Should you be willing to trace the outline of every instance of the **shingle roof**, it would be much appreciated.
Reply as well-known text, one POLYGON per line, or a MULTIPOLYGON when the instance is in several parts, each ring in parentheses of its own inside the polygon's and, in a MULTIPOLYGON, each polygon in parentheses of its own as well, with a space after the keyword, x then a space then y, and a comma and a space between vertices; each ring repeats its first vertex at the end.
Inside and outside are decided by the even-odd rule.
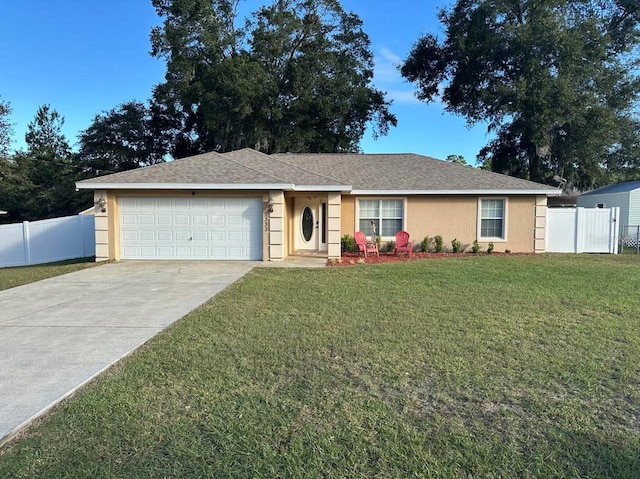
POLYGON ((640 180, 634 180, 636 181, 631 181, 605 186, 591 191, 583 194, 582 196, 585 196, 597 194, 609 194, 625 192, 629 192, 640 188, 640 180))
POLYGON ((556 191, 551 187, 533 182, 467 166, 451 163, 416 154, 404 153, 406 154, 275 154, 269 156, 320 174, 329 174, 353 186, 353 190, 364 190, 441 191, 516 190, 539 190, 543 192, 556 191))
POLYGON ((318 189, 327 189, 335 191, 373 192, 455 193, 460 194, 497 193, 556 194, 557 190, 548 186, 471 167, 446 162, 415 154, 280 154, 266 155, 250 148, 222 154, 211 152, 165 163, 77 182, 77 187, 90 189, 105 188, 227 188, 235 186, 239 188, 275 188, 301 190, 318 189))

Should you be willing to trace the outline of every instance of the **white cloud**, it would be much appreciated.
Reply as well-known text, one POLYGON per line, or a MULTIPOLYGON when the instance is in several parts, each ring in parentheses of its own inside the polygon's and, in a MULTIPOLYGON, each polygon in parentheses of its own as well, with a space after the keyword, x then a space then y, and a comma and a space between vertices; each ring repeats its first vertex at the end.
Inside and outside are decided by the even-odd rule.
POLYGON ((391 51, 391 50, 383 46, 380 50, 379 55, 385 60, 395 65, 400 65, 402 62, 402 58, 397 55, 391 51))
POLYGON ((422 102, 415 96, 413 89, 409 91, 405 90, 388 90, 387 93, 387 97, 392 100, 396 103, 411 104, 418 104, 422 102))
POLYGON ((377 83, 402 83, 404 81, 399 71, 399 67, 402 62, 401 58, 386 47, 381 47, 374 55, 374 77, 377 83))
MULTIPOLYGON (((403 59, 389 48, 383 46, 376 49, 374 56, 374 83, 377 88, 387 92, 387 98, 392 100, 397 104, 413 105, 422 104, 426 104, 415 96, 415 86, 407 82, 401 75, 399 69, 403 62, 403 59)), ((430 104, 443 108, 440 96, 437 96, 430 104)))

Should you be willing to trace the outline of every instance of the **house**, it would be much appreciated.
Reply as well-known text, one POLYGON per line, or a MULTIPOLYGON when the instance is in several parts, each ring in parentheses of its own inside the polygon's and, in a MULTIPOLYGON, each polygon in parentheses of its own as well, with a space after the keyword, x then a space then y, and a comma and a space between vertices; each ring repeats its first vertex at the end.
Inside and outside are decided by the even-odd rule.
POLYGON ((578 197, 577 202, 577 207, 596 207, 600 208, 619 207, 620 211, 619 220, 621 227, 635 226, 640 225, 640 180, 636 180, 605 186, 583 194, 578 197))
POLYGON ((372 223, 383 242, 392 240, 397 230, 407 230, 417 243, 425 236, 441 235, 447 244, 456 237, 467 248, 476 238, 484 248, 492 241, 496 251, 544 252, 547 196, 560 194, 557 189, 524 180, 414 154, 263 154, 250 148, 221 154, 213 152, 78 182, 77 189, 93 189, 96 208, 96 260, 141 259, 214 259, 281 260, 292 254, 314 254, 331 258, 340 256, 341 236, 361 230, 370 236, 372 223))

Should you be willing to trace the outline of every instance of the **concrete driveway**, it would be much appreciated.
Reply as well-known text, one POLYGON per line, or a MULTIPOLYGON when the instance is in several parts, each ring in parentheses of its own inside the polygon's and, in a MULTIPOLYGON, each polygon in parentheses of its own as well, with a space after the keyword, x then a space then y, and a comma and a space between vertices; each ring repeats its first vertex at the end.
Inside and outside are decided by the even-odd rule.
POLYGON ((104 265, 64 275, 0 292, 0 443, 101 372, 177 320, 249 272, 258 262, 179 262, 132 261, 104 265))

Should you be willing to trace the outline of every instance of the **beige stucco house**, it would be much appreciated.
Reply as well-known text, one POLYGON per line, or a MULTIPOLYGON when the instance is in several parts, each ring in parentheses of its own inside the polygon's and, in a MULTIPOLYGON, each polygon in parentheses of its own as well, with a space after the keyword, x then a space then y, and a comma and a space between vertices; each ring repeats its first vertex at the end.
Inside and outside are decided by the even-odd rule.
POLYGON ((264 154, 250 148, 222 154, 212 152, 156 165, 77 182, 77 188, 94 190, 96 209, 96 260, 147 259, 224 259, 278 261, 295 254, 312 254, 331 258, 340 256, 340 236, 361 230, 370 236, 372 221, 383 241, 392 240, 398 230, 407 230, 416 243, 426 236, 442 235, 447 245, 455 237, 467 248, 476 238, 483 247, 493 241, 496 251, 544 252, 547 196, 560 193, 556 189, 532 182, 414 154, 264 154))

